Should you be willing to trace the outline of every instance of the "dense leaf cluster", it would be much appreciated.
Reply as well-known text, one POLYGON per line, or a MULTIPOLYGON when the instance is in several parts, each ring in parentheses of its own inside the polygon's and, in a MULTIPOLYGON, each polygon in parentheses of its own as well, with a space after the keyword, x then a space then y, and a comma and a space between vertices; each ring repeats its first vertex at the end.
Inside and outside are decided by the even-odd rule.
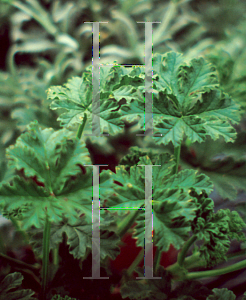
MULTIPOLYGON (((139 128, 144 129, 145 113, 144 73, 140 67, 131 68, 123 67, 107 67, 100 70, 100 105, 93 111, 92 98, 93 91, 91 67, 87 68, 81 77, 74 77, 62 86, 54 86, 48 89, 48 99, 51 100, 50 108, 54 110, 61 109, 65 110, 58 118, 63 128, 56 131, 51 128, 41 129, 37 121, 31 122, 15 143, 6 150, 9 168, 20 173, 11 178, 9 182, 3 181, 0 186, 0 205, 6 216, 16 215, 22 221, 23 229, 30 229, 34 250, 40 255, 44 255, 46 250, 41 242, 46 239, 43 228, 47 226, 47 219, 51 225, 48 250, 57 248, 65 236, 70 252, 75 259, 85 259, 92 246, 92 209, 93 172, 90 156, 84 141, 70 129, 87 120, 84 132, 89 133, 93 115, 97 115, 100 121, 100 131, 112 134, 121 132, 126 122, 138 121, 139 128)), ((133 236, 137 239, 137 246, 144 247, 145 231, 145 208, 146 166, 152 166, 152 200, 154 236, 153 241, 160 252, 167 251, 172 244, 178 251, 188 244, 191 232, 195 239, 204 241, 198 252, 207 266, 212 266, 225 259, 231 239, 246 241, 242 230, 246 225, 237 213, 228 210, 213 211, 213 201, 207 196, 213 191, 213 183, 207 175, 199 174, 197 170, 186 169, 176 173, 177 157, 164 152, 160 154, 147 150, 141 151, 137 148, 132 148, 131 153, 122 158, 120 165, 116 167, 115 172, 104 170, 100 175, 100 200, 106 203, 101 215, 100 247, 100 257, 104 262, 109 257, 115 259, 119 253, 120 232, 124 231, 121 226, 129 228, 129 224, 117 222, 122 218, 124 209, 136 209, 136 225, 133 236), (109 209, 118 210, 116 215, 111 213, 109 209)), ((208 62, 202 58, 186 61, 183 55, 173 52, 162 55, 155 55, 153 63, 153 132, 160 135, 154 137, 157 144, 167 144, 171 142, 176 149, 180 147, 185 135, 191 143, 204 141, 207 135, 215 140, 221 137, 227 142, 232 142, 236 136, 236 129, 231 125, 240 122, 239 106, 220 88, 215 68, 208 62)), ((162 282, 153 280, 149 285, 134 284, 134 291, 128 282, 128 288, 122 289, 122 295, 142 299, 165 299, 175 297, 182 299, 186 294, 182 294, 181 298, 171 290, 171 282, 164 271, 162 282), (163 293, 169 295, 164 298, 163 293)), ((181 275, 186 276, 187 270, 181 275)))

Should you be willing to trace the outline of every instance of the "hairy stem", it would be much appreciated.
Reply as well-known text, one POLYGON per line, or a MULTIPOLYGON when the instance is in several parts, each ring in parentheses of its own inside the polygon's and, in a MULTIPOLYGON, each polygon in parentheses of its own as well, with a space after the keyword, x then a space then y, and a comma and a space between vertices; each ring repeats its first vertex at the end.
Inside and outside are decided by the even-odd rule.
POLYGON ((77 136, 76 136, 79 140, 81 137, 83 132, 87 119, 87 115, 88 114, 84 113, 84 117, 82 122, 79 127, 77 132, 77 136))
POLYGON ((46 298, 46 291, 48 283, 48 273, 49 255, 49 250, 50 234, 51 224, 48 218, 48 216, 46 216, 46 220, 45 225, 43 237, 43 251, 42 270, 42 283, 41 296, 41 300, 45 300, 46 298))

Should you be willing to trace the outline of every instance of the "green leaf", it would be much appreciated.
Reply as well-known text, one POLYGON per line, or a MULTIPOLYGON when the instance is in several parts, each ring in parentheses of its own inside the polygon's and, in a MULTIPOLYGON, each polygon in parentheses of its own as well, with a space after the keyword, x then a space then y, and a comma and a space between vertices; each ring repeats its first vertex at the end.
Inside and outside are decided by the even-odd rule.
POLYGON ((65 129, 56 131, 50 128, 42 130, 38 125, 37 121, 28 124, 27 132, 22 134, 17 140, 15 145, 9 147, 6 151, 6 156, 9 161, 8 166, 17 170, 24 169, 25 176, 36 176, 38 181, 44 184, 44 186, 55 192, 59 191, 63 188, 64 184, 68 177, 77 175, 81 170, 77 164, 81 164, 82 161, 85 164, 89 164, 90 160, 89 153, 83 141, 77 142, 73 133, 66 130, 65 129))
MULTIPOLYGON (((195 218, 196 205, 192 202, 192 198, 189 193, 191 188, 200 194, 203 191, 212 192, 212 185, 207 176, 203 175, 197 177, 195 171, 182 172, 176 175, 172 174, 173 167, 175 162, 166 152, 158 156, 153 155, 151 160, 148 156, 140 156, 138 165, 157 165, 152 168, 153 196, 153 212, 154 242, 160 247, 161 251, 167 251, 172 243, 176 249, 180 249, 184 242, 187 238, 191 229, 189 222, 195 218)), ((116 167, 116 174, 111 175, 113 179, 122 185, 115 185, 112 192, 107 199, 107 205, 111 208, 117 209, 119 214, 121 214, 121 209, 126 208, 130 209, 133 208, 137 209, 141 206, 145 204, 145 171, 144 166, 130 166, 130 172, 127 172, 125 166, 120 166, 116 167)), ((143 246, 144 242, 144 232, 145 220, 144 211, 142 210, 137 218, 137 225, 134 230, 134 237, 137 238, 137 246, 143 246)))
MULTIPOLYGON (((139 280, 129 281, 121 286, 121 294, 123 299, 127 297, 131 299, 148 300, 152 299, 159 300, 168 299, 168 295, 171 294, 171 277, 168 271, 164 270, 164 267, 159 267, 157 271, 158 272, 154 272, 154 277, 162 277, 162 279, 157 280, 143 280, 145 281, 139 280)), ((142 268, 137 268, 137 271, 140 277, 144 277, 144 273, 142 268)))
POLYGON ((190 220, 194 220, 196 208, 192 202, 191 203, 192 198, 184 194, 175 193, 171 192, 162 193, 162 195, 158 198, 163 200, 158 206, 157 204, 153 206, 154 215, 153 220, 153 227, 155 231, 154 239, 154 243, 158 246, 161 251, 167 251, 172 243, 176 249, 180 249, 183 245, 185 240, 189 237, 190 225, 190 220))
POLYGON ((235 300, 236 298, 235 294, 231 291, 226 288, 219 289, 215 288, 211 291, 213 291, 213 295, 208 296, 206 300, 235 300))
MULTIPOLYGON (((50 242, 50 249, 54 249, 62 242, 63 238, 63 233, 65 233, 67 237, 67 243, 69 246, 69 251, 74 257, 76 259, 84 258, 86 253, 87 248, 92 249, 92 223, 87 223, 86 218, 78 216, 76 222, 69 222, 69 220, 65 220, 58 225, 53 225, 51 229, 50 242)), ((115 232, 108 230, 108 225, 103 219, 100 223, 100 259, 102 260, 109 256, 113 259, 117 257, 120 252, 120 249, 118 245, 120 239, 115 232)), ((42 255, 43 243, 42 244, 43 237, 43 233, 42 229, 31 229, 29 232, 31 236, 31 243, 35 252, 40 256, 42 255)))
POLYGON ((34 300, 37 298, 33 298, 34 291, 33 291, 29 289, 21 289, 21 285, 22 281, 24 278, 21 273, 17 272, 16 272, 9 274, 1 281, 0 286, 0 300, 6 300, 4 299, 13 300, 34 300))
POLYGON ((199 194, 201 194, 203 190, 204 191, 208 194, 212 193, 213 188, 212 183, 209 178, 209 177, 203 174, 197 175, 198 171, 194 172, 193 170, 182 170, 182 171, 175 175, 171 177, 168 181, 164 183, 166 189, 167 188, 176 188, 178 187, 187 192, 189 191, 189 187, 195 189, 195 191, 199 194))
MULTIPOLYGON (((210 63, 206 62, 203 58, 193 59, 188 63, 183 56, 174 52, 170 52, 163 55, 157 54, 154 58, 154 63, 153 67, 155 76, 154 78, 153 107, 153 123, 155 139, 157 144, 167 144, 171 141, 175 147, 179 146, 186 135, 192 142, 202 142, 208 134, 215 140, 222 136, 226 142, 232 142, 236 136, 236 132, 231 124, 239 123, 240 119, 239 106, 226 94, 220 90, 215 69, 210 63)), ((139 124, 142 129, 144 127, 145 113, 145 103, 143 93, 140 86, 139 89, 142 94, 138 100, 132 100, 130 104, 123 104, 120 109, 122 112, 122 120, 134 121, 136 118, 140 118, 139 124)))
MULTIPOLYGON (((85 213, 87 221, 91 222, 92 218, 92 167, 82 167, 84 163, 90 162, 89 154, 83 142, 76 139, 71 132, 64 129, 55 132, 53 129, 40 130, 36 121, 28 126, 29 131, 23 134, 18 138, 15 146, 11 146, 7 151, 8 158, 11 159, 10 167, 20 170, 30 178, 15 176, 12 183, 2 182, 0 189, 1 198, 0 202, 5 211, 10 212, 16 209, 25 208, 22 212, 23 226, 26 229, 33 225, 40 228, 43 224, 47 213, 50 221, 56 223, 61 221, 64 215, 76 220, 76 208, 85 213)), ((112 184, 109 172, 103 171, 100 177, 100 190, 102 201, 109 191, 112 184)))
POLYGON ((205 286, 200 282, 195 280, 183 280, 185 281, 177 282, 177 283, 175 288, 170 296, 170 300, 206 300, 206 299, 212 292, 205 286))
POLYGON ((239 241, 245 241, 246 239, 242 229, 246 227, 246 225, 242 219, 236 211, 231 212, 229 209, 222 209, 214 213, 213 210, 214 203, 211 199, 206 197, 207 196, 203 194, 198 196, 194 191, 191 194, 196 196, 195 201, 198 207, 195 218, 192 222, 192 229, 194 234, 196 234, 199 240, 203 240, 203 244, 200 248, 201 257, 204 258, 208 266, 214 266, 222 260, 226 260, 226 253, 228 252, 230 244, 230 239, 235 239, 235 238, 239 241))
POLYGON ((119 107, 119 101, 123 99, 129 101, 133 99, 137 99, 136 90, 135 86, 143 84, 143 80, 135 75, 131 76, 132 70, 124 67, 112 67, 110 69, 106 66, 100 68, 100 106, 96 107, 92 112, 92 99, 93 95, 92 90, 92 72, 90 66, 83 74, 82 78, 76 77, 69 80, 63 87, 52 86, 48 91, 48 99, 53 100, 50 106, 51 109, 55 110, 59 108, 67 110, 67 112, 61 114, 58 120, 61 121, 61 126, 72 126, 77 123, 80 123, 86 112, 88 119, 91 124, 93 114, 97 115, 100 120, 100 129, 102 133, 105 129, 110 134, 114 134, 123 130, 124 123, 120 118, 120 113, 117 111, 119 107))
POLYGON ((165 55, 156 54, 154 58, 153 63, 154 71, 156 72, 159 78, 156 83, 159 89, 167 89, 171 93, 178 97, 178 103, 182 106, 189 98, 190 94, 193 94, 192 99, 199 93, 203 93, 213 88, 218 87, 218 81, 215 69, 212 65, 207 62, 202 58, 196 59, 192 59, 188 65, 181 53, 170 52, 165 55))

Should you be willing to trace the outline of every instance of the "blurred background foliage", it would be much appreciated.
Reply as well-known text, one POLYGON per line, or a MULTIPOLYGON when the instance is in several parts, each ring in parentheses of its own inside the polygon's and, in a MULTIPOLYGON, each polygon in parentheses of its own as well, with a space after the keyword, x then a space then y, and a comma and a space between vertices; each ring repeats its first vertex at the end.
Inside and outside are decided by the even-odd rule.
MULTIPOLYGON (((86 67, 92 64, 92 24, 86 23, 95 21, 108 22, 100 24, 100 63, 112 63, 115 59, 120 64, 144 64, 145 33, 143 21, 161 22, 153 24, 153 53, 163 53, 170 51, 182 52, 189 60, 202 55, 217 67, 219 79, 223 90, 231 95, 235 101, 241 105, 242 118, 240 126, 235 126, 239 136, 234 144, 208 140, 201 144, 190 145, 188 139, 182 143, 181 162, 182 168, 194 168, 210 176, 214 184, 218 199, 237 200, 238 191, 246 191, 246 154, 245 150, 246 122, 245 110, 246 106, 246 1, 234 0, 116 0, 101 1, 91 0, 76 0, 72 1, 56 0, 0 0, 0 153, 0 180, 9 180, 13 174, 8 171, 5 156, 5 148, 15 143, 16 138, 24 131, 28 123, 36 119, 43 128, 49 127, 60 128, 56 113, 49 108, 46 92, 51 85, 62 85, 73 76, 81 76, 86 67)), ((171 145, 157 147, 151 137, 142 139, 135 134, 140 133, 133 124, 127 124, 123 133, 113 137, 87 138, 86 143, 92 157, 93 163, 108 164, 112 171, 131 146, 137 145, 144 148, 173 152, 171 145)))

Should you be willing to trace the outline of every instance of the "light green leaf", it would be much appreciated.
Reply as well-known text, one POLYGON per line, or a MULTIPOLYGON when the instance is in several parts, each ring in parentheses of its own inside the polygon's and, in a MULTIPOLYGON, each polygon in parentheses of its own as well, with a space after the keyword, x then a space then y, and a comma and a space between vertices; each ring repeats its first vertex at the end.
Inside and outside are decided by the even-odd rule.
POLYGON ((166 189, 170 188, 170 189, 174 188, 178 188, 177 187, 182 189, 182 191, 188 192, 191 187, 199 194, 201 194, 204 190, 208 195, 212 192, 213 188, 212 182, 210 181, 209 177, 203 174, 197 175, 198 171, 190 170, 182 170, 182 171, 175 175, 169 178, 169 180, 165 181, 163 185, 164 185, 166 189))

